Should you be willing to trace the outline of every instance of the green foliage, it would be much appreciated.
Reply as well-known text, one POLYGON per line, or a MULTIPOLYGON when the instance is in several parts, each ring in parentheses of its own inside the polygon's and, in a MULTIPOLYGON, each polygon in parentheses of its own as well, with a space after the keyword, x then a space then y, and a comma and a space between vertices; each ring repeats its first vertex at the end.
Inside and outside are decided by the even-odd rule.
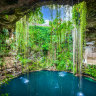
POLYGON ((72 22, 69 21, 65 22, 63 21, 61 24, 61 20, 60 18, 56 18, 52 21, 54 22, 50 21, 50 25, 52 29, 52 45, 53 49, 56 49, 56 55, 57 53, 56 58, 58 60, 56 60, 52 62, 56 64, 56 66, 57 70, 61 70, 72 71, 73 67, 72 58, 72 49, 73 51, 72 44, 73 40, 72 39, 72 35, 71 30, 73 29, 72 22), (55 48, 53 47, 56 46, 55 48), (56 35, 53 35, 54 34, 56 35))
POLYGON ((8 15, 5 15, 5 18, 8 19, 8 15))
POLYGON ((33 23, 31 24, 37 23, 41 24, 44 23, 43 15, 41 11, 41 8, 37 8, 33 11, 35 12, 31 12, 28 14, 29 22, 33 23))
POLYGON ((9 96, 8 93, 4 93, 6 94, 1 94, 1 96, 9 96))
MULTIPOLYGON (((34 48, 34 46, 38 45, 39 47, 41 47, 42 50, 43 50, 43 52, 44 52, 45 56, 48 51, 48 48, 49 48, 49 42, 50 42, 50 27, 31 26, 29 27, 29 37, 30 38, 28 43, 29 43, 29 47, 31 47, 33 49, 34 48, 34 49, 37 49, 37 48, 34 48), (38 35, 37 32, 38 32, 38 35), (33 30, 33 29, 35 29, 33 30), (33 35, 33 36, 32 35, 33 35)), ((39 49, 40 49, 40 48, 39 49)), ((39 51, 39 50, 38 51, 39 51)))
MULTIPOLYGON (((34 53, 39 52, 40 54, 40 55, 42 58, 39 63, 36 60, 30 67, 29 65, 29 70, 34 70, 34 67, 36 70, 36 66, 37 64, 39 68, 46 68, 51 67, 56 65, 57 70, 67 70, 71 71, 72 67, 72 35, 71 30, 73 29, 72 22, 68 21, 69 22, 62 22, 61 24, 61 19, 55 18, 52 23, 52 21, 50 21, 50 27, 38 26, 26 26, 26 18, 28 17, 23 17, 18 23, 17 21, 16 28, 16 37, 17 45, 16 43, 17 51, 18 55, 17 56, 18 59, 23 65, 28 64, 28 60, 26 55, 31 53, 27 53, 33 51, 36 52, 34 53), (28 40, 27 37, 27 33, 28 35, 28 40), (56 50, 56 52, 53 51, 56 50), (28 49, 29 51, 26 50, 28 49), (23 31, 23 35, 22 33, 23 31), (66 52, 67 50, 67 54, 66 52)), ((36 15, 38 13, 37 11, 36 15)))
POLYGON ((7 55, 9 51, 9 46, 6 42, 6 40, 9 36, 8 31, 7 29, 3 29, 1 33, 0 34, 0 63, 1 71, 4 64, 4 60, 3 59, 4 55, 7 55))
POLYGON ((21 64, 25 65, 24 64, 32 62, 32 60, 26 58, 22 58, 24 57, 18 54, 17 57, 17 58, 21 63, 21 64))
POLYGON ((95 78, 96 80, 96 65, 87 65, 84 69, 84 74, 90 75, 90 76, 95 78))
POLYGON ((80 69, 79 67, 75 68, 77 69, 77 74, 79 72, 80 74, 80 70, 82 66, 83 58, 83 53, 84 49, 83 51, 84 48, 83 48, 85 44, 84 45, 85 41, 85 37, 86 23, 86 1, 85 3, 84 1, 80 3, 73 6, 72 14, 73 24, 75 28, 75 30, 76 30, 78 31, 74 32, 74 38, 76 42, 74 44, 75 47, 76 45, 75 49, 75 53, 74 51, 75 55, 72 56, 75 56, 75 60, 73 61, 78 65, 76 66, 80 66, 80 69), (78 39, 79 38, 81 39, 78 39))
POLYGON ((9 52, 8 47, 8 43, 7 45, 6 40, 9 36, 8 32, 5 28, 4 30, 3 28, 2 33, 0 33, 0 54, 4 55, 2 54, 7 53, 9 52))

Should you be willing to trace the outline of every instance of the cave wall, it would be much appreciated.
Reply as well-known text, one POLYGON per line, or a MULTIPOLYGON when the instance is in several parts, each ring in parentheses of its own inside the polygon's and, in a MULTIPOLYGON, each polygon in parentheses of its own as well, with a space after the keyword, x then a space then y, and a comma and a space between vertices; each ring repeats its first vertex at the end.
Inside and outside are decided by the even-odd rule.
MULTIPOLYGON (((26 14, 27 14, 31 11, 34 11, 36 7, 39 7, 44 5, 55 4, 61 4, 66 5, 66 4, 70 5, 74 5, 74 4, 78 3, 78 0, 3 0, 1 1, 0 2, 0 30, 4 27, 10 30, 10 29, 14 29, 15 27, 15 25, 16 21, 17 21, 26 14)), ((95 33, 96 27, 96 0, 79 0, 79 2, 84 1, 86 1, 87 7, 87 28, 90 32, 90 28, 92 29, 93 27, 95 33)))

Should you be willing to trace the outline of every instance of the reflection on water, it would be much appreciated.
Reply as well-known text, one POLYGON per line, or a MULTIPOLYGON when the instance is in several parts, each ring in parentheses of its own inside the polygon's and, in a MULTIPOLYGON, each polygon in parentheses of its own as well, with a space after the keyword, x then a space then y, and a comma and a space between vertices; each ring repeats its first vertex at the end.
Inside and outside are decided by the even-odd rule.
POLYGON ((57 83, 55 87, 55 88, 59 88, 59 84, 57 83))

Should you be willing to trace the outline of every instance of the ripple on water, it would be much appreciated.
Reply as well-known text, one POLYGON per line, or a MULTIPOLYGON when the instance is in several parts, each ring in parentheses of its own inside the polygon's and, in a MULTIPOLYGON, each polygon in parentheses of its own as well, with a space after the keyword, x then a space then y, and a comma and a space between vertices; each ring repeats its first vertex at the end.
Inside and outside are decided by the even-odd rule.
POLYGON ((24 84, 25 82, 25 84, 29 82, 29 80, 23 77, 20 77, 20 79, 21 79, 24 84))
POLYGON ((59 72, 59 76, 62 77, 66 76, 67 73, 65 72, 59 72))
POLYGON ((81 92, 79 92, 78 91, 77 96, 83 96, 85 95, 81 92))

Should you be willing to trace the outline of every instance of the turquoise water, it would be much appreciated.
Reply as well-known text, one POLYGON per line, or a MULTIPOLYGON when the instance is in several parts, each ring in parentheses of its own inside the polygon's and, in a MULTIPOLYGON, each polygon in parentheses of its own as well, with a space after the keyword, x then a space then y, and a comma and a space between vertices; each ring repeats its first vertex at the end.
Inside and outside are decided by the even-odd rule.
POLYGON ((16 78, 11 80, 8 85, 2 85, 0 89, 0 96, 1 96, 2 93, 6 93, 10 94, 7 96, 96 96, 96 83, 88 80, 83 77, 82 80, 82 89, 80 92, 79 87, 79 78, 74 76, 73 74, 65 72, 62 72, 58 71, 60 72, 55 71, 57 72, 51 71, 39 71, 37 72, 30 72, 32 73, 22 75, 16 78))

